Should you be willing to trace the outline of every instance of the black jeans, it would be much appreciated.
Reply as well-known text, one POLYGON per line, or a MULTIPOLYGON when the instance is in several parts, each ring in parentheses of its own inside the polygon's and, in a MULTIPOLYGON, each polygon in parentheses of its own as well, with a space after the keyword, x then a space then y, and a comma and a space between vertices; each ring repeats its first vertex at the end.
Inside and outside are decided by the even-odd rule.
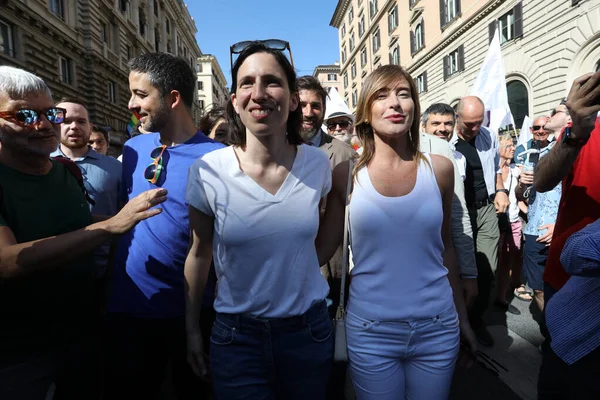
POLYGON ((142 319, 116 313, 109 313, 106 318, 107 326, 107 336, 105 378, 105 400, 132 399, 160 399, 163 385, 170 369, 175 399, 185 399, 202 400, 208 394, 200 378, 195 375, 187 362, 185 324, 183 317, 163 319, 142 319))

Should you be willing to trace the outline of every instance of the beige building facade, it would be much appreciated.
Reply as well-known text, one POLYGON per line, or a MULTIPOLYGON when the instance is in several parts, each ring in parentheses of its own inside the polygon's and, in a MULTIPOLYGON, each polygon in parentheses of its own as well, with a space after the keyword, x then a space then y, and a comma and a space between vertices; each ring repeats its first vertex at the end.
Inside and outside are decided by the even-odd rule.
POLYGON ((342 84, 340 77, 340 66, 338 62, 333 63, 335 64, 329 65, 320 65, 316 67, 313 72, 313 77, 319 81, 323 87, 327 90, 332 87, 334 88, 341 94, 343 89, 342 84))
POLYGON ((419 88, 422 109, 435 102, 443 102, 455 105, 461 97, 467 95, 479 71, 488 50, 493 31, 499 29, 509 100, 517 128, 525 115, 533 116, 546 113, 567 94, 573 80, 584 73, 597 70, 600 66, 600 0, 397 0, 339 0, 330 24, 338 29, 339 38, 343 95, 351 109, 355 110, 362 82, 367 74, 380 65, 393 63, 401 65, 408 70, 419 88))
POLYGON ((227 82, 223 72, 215 56, 209 54, 205 54, 197 58, 196 69, 198 80, 198 95, 199 105, 202 112, 208 110, 214 105, 225 106, 229 98, 229 92, 227 88, 227 82))
MULTIPOLYGON (((91 121, 110 130, 112 151, 117 153, 127 137, 126 128, 132 114, 127 108, 129 98, 127 61, 132 57, 149 52, 168 52, 184 57, 194 69, 201 52, 195 39, 196 25, 182 0, 105 0, 89 1, 65 0, 2 0, 0 4, 0 65, 10 65, 25 69, 43 78, 49 86, 57 100, 64 96, 81 98, 88 105, 91 121)), ((196 119, 200 117, 199 107, 196 101, 193 111, 196 119)))

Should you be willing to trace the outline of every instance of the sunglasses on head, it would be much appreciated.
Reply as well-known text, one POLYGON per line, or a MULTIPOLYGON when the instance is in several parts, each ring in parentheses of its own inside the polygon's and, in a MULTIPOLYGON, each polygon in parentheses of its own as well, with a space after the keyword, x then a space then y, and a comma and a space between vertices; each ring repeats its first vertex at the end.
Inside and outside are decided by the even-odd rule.
POLYGON ((38 110, 24 109, 13 111, 6 111, 0 112, 0 118, 2 118, 10 120, 21 126, 28 127, 37 125, 40 120, 40 116, 44 115, 49 122, 53 124, 60 124, 63 122, 66 115, 66 108, 51 107, 44 110, 38 110))
POLYGON ((162 162, 163 154, 167 147, 166 145, 162 145, 153 149, 150 155, 152 163, 148 165, 144 171, 144 178, 149 182, 153 184, 157 182, 164 167, 162 162))
POLYGON ((343 129, 347 128, 350 124, 350 122, 348 121, 340 121, 338 122, 332 122, 327 124, 328 131, 329 130, 333 130, 338 126, 342 129, 343 129))
POLYGON ((230 48, 230 65, 233 69, 233 54, 240 54, 244 49, 253 44, 259 43, 272 50, 276 50, 282 52, 287 49, 289 53, 290 57, 290 62, 293 68, 294 64, 291 49, 289 42, 283 40, 277 39, 269 39, 265 40, 242 41, 234 44, 230 48))

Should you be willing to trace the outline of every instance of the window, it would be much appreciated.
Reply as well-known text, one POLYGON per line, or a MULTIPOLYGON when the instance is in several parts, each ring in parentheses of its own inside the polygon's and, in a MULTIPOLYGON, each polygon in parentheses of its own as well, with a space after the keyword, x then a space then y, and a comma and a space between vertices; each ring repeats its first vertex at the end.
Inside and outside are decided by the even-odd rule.
POLYGON ((146 18, 143 7, 139 7, 138 11, 139 13, 139 22, 139 32, 141 36, 145 37, 146 31, 146 18))
POLYGON ((409 0, 409 9, 412 9, 414 6, 419 0, 409 0))
POLYGON ((367 51, 366 47, 363 47, 361 50, 360 56, 361 62, 361 68, 366 66, 367 62, 367 51))
POLYGON ((353 51, 355 46, 354 43, 354 33, 352 32, 350 32, 349 41, 349 48, 351 53, 353 51))
POLYGON ((337 74, 328 74, 328 81, 336 81, 337 79, 337 74))
POLYGON ((357 106, 358 96, 356 88, 352 93, 352 107, 356 108, 355 107, 357 106))
POLYGON ((12 32, 12 27, 4 22, 0 21, 0 52, 9 56, 15 56, 14 51, 14 46, 12 32))
POLYGON ((346 29, 345 24, 342 24, 341 31, 341 38, 343 39, 346 33, 346 29))
POLYGON ((453 75, 464 70, 464 46, 460 45, 459 47, 448 55, 444 57, 443 61, 444 75, 444 80, 453 75))
POLYGON ((153 5, 154 15, 158 17, 158 15, 159 5, 158 0, 154 0, 153 3, 153 5))
POLYGON ((356 78, 357 73, 356 62, 353 62, 351 65, 351 78, 354 79, 356 78))
POLYGON ((346 49, 344 45, 343 45, 342 49, 341 56, 342 63, 345 63, 347 58, 346 51, 346 49))
POLYGON ((71 85, 73 84, 73 75, 72 60, 61 56, 59 56, 60 79, 63 83, 71 85))
POLYGON ((204 109, 205 105, 205 104, 204 100, 199 100, 199 103, 200 109, 204 109))
POLYGON ((460 15, 461 11, 461 0, 439 0, 440 4, 440 25, 442 29, 460 15))
POLYGON ((119 9, 122 13, 126 13, 128 9, 128 6, 129 0, 119 0, 119 9))
POLYGON ((117 97, 117 86, 115 82, 113 81, 108 81, 108 101, 111 103, 116 103, 117 97))
POLYGON ((344 73, 343 82, 344 80, 344 87, 345 89, 348 85, 348 77, 347 73, 348 72, 344 73))
POLYGON ((493 38, 496 28, 498 29, 499 34, 500 44, 503 44, 523 35, 522 3, 519 2, 508 12, 500 17, 497 21, 491 22, 489 26, 490 43, 493 38))
POLYGON ((50 0, 49 7, 51 13, 63 20, 65 20, 65 6, 64 4, 65 0, 50 0))
POLYGON ((107 24, 103 22, 101 22, 100 38, 103 43, 110 43, 110 33, 107 24))
POLYGON ((411 55, 417 52, 423 48, 425 43, 424 36, 424 22, 423 20, 418 24, 417 24, 413 33, 412 31, 410 35, 411 51, 411 55))
POLYGON ((395 65, 400 65, 400 58, 399 47, 400 46, 396 45, 390 54, 390 56, 389 63, 395 65))
POLYGON ((599 60, 596 66, 596 72, 600 71, 600 60, 599 60))
POLYGON ((526 86, 521 80, 514 80, 507 83, 507 94, 509 107, 517 127, 522 126, 525 116, 529 114, 529 94, 526 86))
POLYGON ((396 4, 393 9, 392 8, 388 14, 388 32, 390 33, 394 31, 397 28, 398 24, 398 8, 397 4, 396 4))
POLYGON ((369 3, 369 16, 371 19, 376 15, 378 10, 377 5, 377 0, 370 0, 369 3))
POLYGON ((352 21, 353 21, 354 15, 353 11, 353 7, 352 6, 349 8, 348 15, 348 20, 350 26, 352 21))
POLYGON ((359 37, 362 37, 365 31, 365 28, 364 15, 361 15, 359 19, 358 28, 358 33, 359 37))
POLYGON ((373 53, 377 52, 380 47, 381 43, 380 36, 380 32, 378 28, 373 34, 372 39, 372 43, 373 53))
POLYGON ((423 93, 427 91, 427 73, 426 71, 419 75, 418 75, 416 79, 415 78, 415 83, 417 87, 417 90, 419 94, 423 93))
POLYGON ((166 30, 167 34, 170 34, 170 20, 168 17, 166 20, 166 30))
POLYGON ((198 63, 197 66, 197 72, 203 72, 203 65, 200 63, 198 63))
POLYGON ((155 51, 157 52, 159 51, 160 41, 160 34, 158 28, 155 28, 154 32, 155 42, 155 51))

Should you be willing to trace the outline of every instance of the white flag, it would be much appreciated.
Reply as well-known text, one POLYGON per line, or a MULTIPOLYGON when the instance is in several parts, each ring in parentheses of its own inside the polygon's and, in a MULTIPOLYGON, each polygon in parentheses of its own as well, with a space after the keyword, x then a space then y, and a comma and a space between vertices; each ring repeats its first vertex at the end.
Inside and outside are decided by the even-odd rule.
POLYGON ((527 116, 525 116, 518 140, 517 146, 522 145, 527 151, 527 144, 529 140, 530 140, 532 136, 530 130, 530 129, 533 125, 533 120, 532 120, 527 116))
POLYGON ((496 29, 494 36, 490 44, 488 52, 469 95, 477 96, 484 102, 485 108, 485 116, 484 125, 496 134, 500 128, 512 123, 514 127, 514 121, 508 103, 504 66, 502 57, 498 30, 496 29))

